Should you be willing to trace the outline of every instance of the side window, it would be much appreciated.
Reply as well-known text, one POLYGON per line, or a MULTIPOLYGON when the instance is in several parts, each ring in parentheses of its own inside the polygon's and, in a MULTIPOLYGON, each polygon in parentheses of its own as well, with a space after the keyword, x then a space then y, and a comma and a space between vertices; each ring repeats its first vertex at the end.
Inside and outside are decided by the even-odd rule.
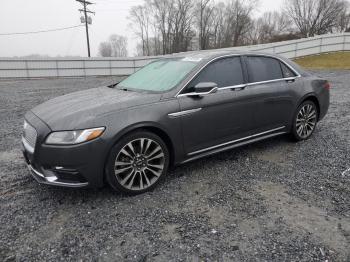
POLYGON ((284 78, 283 77, 280 62, 276 59, 268 57, 258 56, 248 56, 247 59, 247 65, 249 76, 249 83, 258 82, 284 78))
POLYGON ((216 61, 210 64, 204 68, 194 80, 192 80, 188 87, 187 92, 193 92, 193 87, 199 83, 204 82, 213 82, 217 84, 219 88, 224 87, 232 86, 242 84, 244 80, 240 57, 232 57, 228 58, 224 58, 216 61))
POLYGON ((283 74, 283 77, 286 78, 295 77, 296 75, 292 70, 283 63, 281 61, 281 66, 283 74))

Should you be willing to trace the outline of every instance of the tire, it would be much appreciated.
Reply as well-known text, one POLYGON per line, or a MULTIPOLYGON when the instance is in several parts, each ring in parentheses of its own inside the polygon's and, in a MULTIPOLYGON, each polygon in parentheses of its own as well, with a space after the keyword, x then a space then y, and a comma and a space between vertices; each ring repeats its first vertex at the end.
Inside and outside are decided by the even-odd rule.
POLYGON ((169 152, 167 146, 161 138, 155 134, 147 131, 140 130, 129 134, 124 137, 114 145, 108 158, 106 169, 106 180, 113 189, 122 193, 130 195, 137 195, 154 189, 165 176, 169 166, 169 152))
POLYGON ((314 102, 307 100, 302 103, 298 108, 293 119, 292 127, 292 131, 291 133, 294 140, 299 141, 306 140, 311 137, 316 127, 318 119, 318 109, 314 102))

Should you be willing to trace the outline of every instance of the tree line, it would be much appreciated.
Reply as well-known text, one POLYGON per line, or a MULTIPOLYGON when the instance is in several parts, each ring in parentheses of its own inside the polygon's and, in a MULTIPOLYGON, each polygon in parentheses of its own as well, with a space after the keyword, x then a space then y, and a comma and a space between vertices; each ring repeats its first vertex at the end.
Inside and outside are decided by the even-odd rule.
POLYGON ((145 0, 143 4, 132 7, 130 13, 129 18, 138 40, 137 55, 158 55, 188 51, 221 48, 246 45, 267 43, 313 36, 328 33, 350 31, 350 9, 349 2, 345 0, 285 0, 280 12, 266 12, 257 17, 255 14, 259 5, 259 0, 145 0))

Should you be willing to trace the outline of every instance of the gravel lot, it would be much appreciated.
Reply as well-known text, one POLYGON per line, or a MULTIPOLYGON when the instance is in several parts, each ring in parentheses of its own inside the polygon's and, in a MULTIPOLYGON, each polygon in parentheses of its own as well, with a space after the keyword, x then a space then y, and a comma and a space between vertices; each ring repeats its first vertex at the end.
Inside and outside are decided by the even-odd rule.
POLYGON ((350 261, 350 171, 343 172, 350 169, 350 71, 319 71, 314 72, 331 80, 332 86, 331 104, 328 115, 319 125, 313 137, 306 142, 292 143, 286 135, 223 153, 173 169, 163 183, 152 192, 134 197, 126 197, 111 191, 108 187, 98 190, 88 189, 80 190, 56 188, 38 185, 29 175, 20 151, 20 140, 23 118, 26 111, 45 100, 67 93, 104 84, 111 80, 102 78, 17 81, 0 81, 0 168, 0 261, 84 260, 115 261, 263 261, 350 261))

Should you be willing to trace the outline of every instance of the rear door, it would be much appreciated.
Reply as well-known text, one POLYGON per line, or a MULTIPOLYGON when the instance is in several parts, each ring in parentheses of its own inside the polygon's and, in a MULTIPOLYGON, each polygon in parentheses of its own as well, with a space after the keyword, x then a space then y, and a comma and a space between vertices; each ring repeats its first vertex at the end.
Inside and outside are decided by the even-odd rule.
POLYGON ((248 81, 249 83, 247 88, 254 94, 256 103, 256 108, 253 115, 254 129, 256 133, 283 127, 285 126, 293 109, 293 94, 289 84, 291 78, 285 78, 283 71, 283 66, 287 67, 278 59, 266 56, 245 56, 245 62, 248 74, 248 81))

